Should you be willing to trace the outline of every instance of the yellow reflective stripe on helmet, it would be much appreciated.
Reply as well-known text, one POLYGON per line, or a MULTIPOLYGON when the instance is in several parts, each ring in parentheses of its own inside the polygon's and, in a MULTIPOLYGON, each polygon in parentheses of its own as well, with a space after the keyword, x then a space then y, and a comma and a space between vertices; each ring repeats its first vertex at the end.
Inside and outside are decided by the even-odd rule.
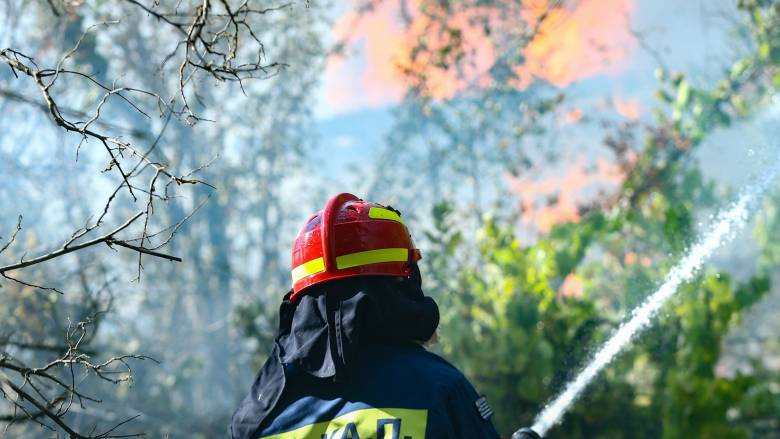
POLYGON ((369 218, 391 220, 399 222, 402 224, 404 223, 398 213, 388 209, 375 207, 371 207, 369 210, 369 218))
POLYGON ((365 251, 339 256, 336 259, 337 269, 342 269, 371 264, 387 262, 404 262, 408 260, 409 249, 405 248, 387 248, 365 251))
POLYGON ((299 280, 305 277, 321 272, 325 270, 324 258, 320 257, 315 259, 308 261, 296 267, 292 271, 292 278, 294 284, 299 280))

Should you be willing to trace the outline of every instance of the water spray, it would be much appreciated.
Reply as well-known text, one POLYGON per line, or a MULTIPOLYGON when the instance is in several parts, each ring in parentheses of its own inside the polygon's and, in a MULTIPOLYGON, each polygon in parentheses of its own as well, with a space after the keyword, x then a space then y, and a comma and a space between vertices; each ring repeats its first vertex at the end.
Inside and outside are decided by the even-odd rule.
POLYGON ((636 334, 648 326, 653 318, 667 301, 676 293, 682 284, 692 279, 707 259, 721 246, 732 239, 736 233, 747 221, 750 212, 780 172, 780 165, 776 165, 760 179, 743 190, 742 194, 732 206, 718 215, 713 224, 679 262, 672 268, 659 288, 639 306, 633 310, 629 320, 625 321, 597 352, 575 378, 566 385, 563 391, 548 404, 536 418, 532 427, 519 430, 512 435, 512 439, 539 439, 546 434, 549 429, 556 424, 586 387, 604 367, 608 365, 631 341, 636 334))

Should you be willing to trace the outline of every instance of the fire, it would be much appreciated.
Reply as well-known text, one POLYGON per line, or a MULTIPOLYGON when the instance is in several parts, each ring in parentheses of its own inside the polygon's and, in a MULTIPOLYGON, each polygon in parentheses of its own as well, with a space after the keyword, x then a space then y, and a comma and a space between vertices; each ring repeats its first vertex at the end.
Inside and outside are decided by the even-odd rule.
POLYGON ((479 18, 485 18, 494 26, 499 26, 500 20, 497 10, 486 7, 476 7, 469 10, 453 13, 446 24, 441 23, 426 15, 417 16, 412 21, 407 32, 405 49, 394 61, 398 68, 412 77, 425 77, 425 91, 428 96, 438 99, 448 99, 471 86, 484 87, 490 84, 487 73, 497 58, 494 46, 481 27, 479 18), (431 58, 431 54, 445 49, 449 41, 442 36, 446 33, 445 27, 452 29, 457 29, 466 61, 450 68, 441 68, 436 65, 436 60, 431 58), (433 50, 420 53, 414 53, 415 44, 422 35, 426 40, 426 45, 433 50))
POLYGON ((585 159, 573 164, 560 175, 534 181, 529 181, 509 176, 507 177, 510 190, 518 194, 523 211, 521 221, 526 224, 535 226, 539 232, 546 233, 556 224, 567 222, 577 222, 580 217, 580 207, 590 188, 597 187, 605 187, 618 185, 622 182, 624 177, 618 165, 604 158, 598 158, 595 163, 595 168, 589 172, 585 159))
POLYGON ((345 56, 330 57, 325 74, 326 96, 330 105, 338 111, 352 110, 367 106, 374 107, 400 101, 406 87, 393 60, 404 51, 403 37, 405 32, 396 4, 387 1, 378 3, 371 12, 358 14, 353 7, 335 23, 334 33, 337 40, 347 41, 347 52, 345 56))
MULTIPOLYGON (((537 34, 524 50, 526 62, 515 69, 521 80, 521 84, 529 84, 532 78, 542 79, 558 87, 565 87, 577 80, 605 73, 611 73, 619 71, 624 67, 635 44, 635 40, 630 32, 630 15, 633 9, 632 0, 586 0, 549 11, 545 19, 539 26, 537 34)), ((530 23, 535 23, 536 17, 540 17, 547 7, 548 1, 537 0, 530 2, 525 12, 525 19, 530 23)))
MULTIPOLYGON (((436 12, 437 3, 412 0, 405 2, 386 1, 375 2, 370 11, 357 14, 353 8, 336 21, 334 32, 337 39, 347 41, 348 47, 356 49, 354 56, 331 59, 327 67, 325 83, 329 105, 338 111, 352 110, 367 106, 379 106, 399 102, 409 85, 409 73, 424 77, 428 95, 436 99, 448 99, 472 87, 481 88, 490 85, 489 69, 503 52, 495 43, 497 33, 514 41, 520 38, 517 30, 535 26, 547 9, 549 0, 529 0, 514 12, 487 6, 475 6, 450 14, 446 27, 459 30, 465 59, 456 66, 437 68, 434 60, 413 51, 422 38, 433 51, 442 46, 442 24, 431 18, 436 12), (484 32, 484 21, 493 29, 490 36, 484 32), (419 12, 422 6, 426 8, 426 14, 419 12)), ((560 7, 547 11, 544 21, 538 24, 538 31, 523 51, 524 63, 515 67, 519 80, 513 85, 522 89, 535 80, 543 80, 557 87, 565 87, 578 80, 602 74, 613 74, 623 70, 636 43, 629 30, 631 14, 634 8, 633 0, 585 0, 580 2, 566 2, 560 7)))
POLYGON ((564 297, 579 298, 583 296, 584 290, 584 283, 582 279, 577 274, 571 273, 565 277, 563 282, 559 290, 560 296, 564 297))
MULTIPOLYGON (((473 17, 486 14, 491 22, 498 22, 498 11, 485 7, 478 7, 452 15, 445 26, 460 30, 463 50, 468 54, 468 62, 459 65, 457 69, 444 69, 430 68, 436 62, 426 53, 414 53, 414 49, 420 38, 425 38, 427 45, 433 49, 444 47, 447 42, 443 38, 444 27, 430 15, 418 12, 422 5, 420 0, 407 1, 406 9, 413 15, 406 25, 401 21, 402 12, 398 3, 391 1, 378 2, 370 12, 357 13, 353 9, 339 19, 333 29, 338 40, 346 40, 357 49, 356 57, 331 59, 326 70, 326 84, 329 103, 342 109, 353 109, 362 106, 377 106, 398 102, 409 85, 409 75, 426 75, 427 95, 439 99, 447 99, 471 85, 486 86, 485 75, 496 59, 493 46, 473 17)), ((427 9, 434 10, 437 5, 425 5, 427 9)))
POLYGON ((581 121, 584 116, 583 110, 576 108, 566 112, 563 116, 563 121, 567 124, 573 124, 581 121))
POLYGON ((626 100, 617 98, 613 100, 614 107, 616 112, 630 121, 634 121, 638 120, 642 109, 641 105, 638 101, 632 100, 626 100))

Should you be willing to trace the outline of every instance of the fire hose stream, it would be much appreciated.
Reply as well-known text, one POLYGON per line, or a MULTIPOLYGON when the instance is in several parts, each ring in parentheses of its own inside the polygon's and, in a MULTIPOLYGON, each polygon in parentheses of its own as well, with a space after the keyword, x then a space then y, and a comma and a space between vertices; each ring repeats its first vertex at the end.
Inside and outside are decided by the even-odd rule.
POLYGON ((633 340, 634 336, 651 324, 652 320, 665 303, 676 293, 682 284, 692 279, 703 265, 718 248, 733 239, 736 233, 746 224, 750 214, 780 172, 780 165, 776 165, 768 172, 754 183, 746 187, 731 207, 717 215, 712 225, 688 251, 678 264, 673 267, 657 290, 632 312, 630 316, 591 358, 587 364, 537 416, 532 427, 520 429, 512 435, 512 439, 538 439, 545 435, 551 427, 558 423, 566 412, 593 379, 633 340))

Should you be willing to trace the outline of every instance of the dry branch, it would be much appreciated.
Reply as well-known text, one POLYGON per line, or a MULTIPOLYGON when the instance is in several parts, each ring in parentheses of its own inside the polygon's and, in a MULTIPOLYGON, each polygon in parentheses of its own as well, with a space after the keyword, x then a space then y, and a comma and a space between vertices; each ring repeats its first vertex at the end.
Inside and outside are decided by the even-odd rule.
MULTIPOLYGON (((119 428, 138 416, 134 416, 120 422, 101 432, 82 433, 68 423, 67 415, 75 404, 82 408, 89 404, 100 404, 101 400, 85 393, 79 389, 79 384, 90 374, 115 385, 132 380, 132 368, 129 361, 155 360, 143 355, 128 355, 114 356, 102 361, 95 362, 82 346, 91 339, 89 328, 99 322, 100 313, 96 313, 85 320, 69 326, 65 332, 64 352, 41 367, 27 367, 21 360, 0 349, 0 395, 13 406, 13 413, 0 415, 0 420, 7 422, 34 422, 47 429, 55 431, 54 426, 66 432, 71 438, 86 439, 118 438, 144 436, 140 433, 120 434, 116 433, 119 428)), ((0 347, 7 344, 0 340, 0 347)))
POLYGON ((254 28, 256 24, 252 22, 252 18, 291 7, 292 3, 285 3, 277 6, 261 8, 253 7, 248 0, 244 0, 233 5, 227 0, 212 1, 208 0, 198 1, 191 11, 179 11, 179 4, 173 12, 158 10, 158 1, 148 5, 139 0, 123 0, 137 7, 160 22, 174 29, 182 38, 171 52, 166 56, 163 65, 178 56, 181 58, 178 64, 178 96, 182 102, 182 109, 177 111, 177 115, 183 115, 188 122, 193 123, 201 119, 192 111, 185 88, 191 83, 197 72, 204 72, 218 81, 237 81, 243 91, 243 80, 268 78, 277 74, 288 65, 277 61, 265 62, 265 48, 254 28))

